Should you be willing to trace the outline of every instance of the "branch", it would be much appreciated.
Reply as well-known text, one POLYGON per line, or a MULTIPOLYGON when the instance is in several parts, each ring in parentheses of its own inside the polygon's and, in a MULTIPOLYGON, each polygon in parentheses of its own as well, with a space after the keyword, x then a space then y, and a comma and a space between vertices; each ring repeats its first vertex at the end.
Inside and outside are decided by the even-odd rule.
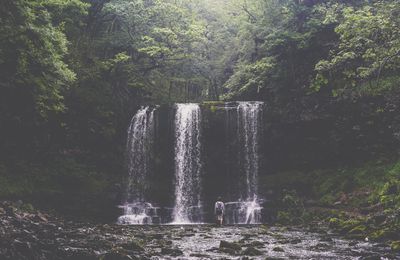
POLYGON ((243 11, 248 14, 250 19, 252 23, 256 22, 258 20, 256 16, 251 13, 247 8, 245 4, 242 6, 243 11))

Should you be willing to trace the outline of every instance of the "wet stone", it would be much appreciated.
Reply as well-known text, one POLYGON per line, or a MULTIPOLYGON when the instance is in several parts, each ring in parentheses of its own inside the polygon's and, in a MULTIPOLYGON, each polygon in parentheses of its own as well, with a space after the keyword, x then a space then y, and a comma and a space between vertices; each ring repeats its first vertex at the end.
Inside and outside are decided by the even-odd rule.
POLYGON ((242 250, 241 249, 241 246, 237 243, 230 242, 226 241, 221 241, 220 244, 220 248, 227 248, 232 249, 238 251, 242 250))
POLYGON ((320 243, 316 244, 316 245, 312 247, 312 249, 317 250, 325 250, 330 247, 329 246, 329 245, 325 243, 320 243))
POLYGON ((351 241, 349 244, 349 246, 355 246, 359 243, 356 241, 351 241))
POLYGON ((162 248, 161 250, 161 254, 164 255, 175 256, 179 256, 183 255, 183 253, 180 249, 176 248, 162 248))
POLYGON ((372 255, 368 256, 364 256, 359 259, 361 260, 380 260, 382 259, 381 256, 377 255, 372 255))
POLYGON ((252 256, 258 256, 264 254, 261 251, 253 247, 249 247, 243 251, 243 255, 252 256))
POLYGON ((109 252, 111 253, 106 253, 102 259, 105 260, 132 260, 136 258, 130 257, 132 256, 121 254, 123 253, 115 252, 109 252))
POLYGON ((219 252, 226 253, 230 255, 237 255, 238 253, 237 251, 231 248, 219 248, 219 252))
POLYGON ((192 257, 203 258, 212 258, 210 256, 206 254, 197 253, 193 253, 189 255, 192 257))
POLYGON ((128 243, 122 244, 121 246, 125 249, 133 251, 141 252, 145 251, 143 247, 136 241, 131 241, 128 243))
POLYGON ((332 242, 333 240, 331 237, 325 236, 321 238, 320 241, 323 242, 332 242))
POLYGON ((297 238, 298 239, 294 239, 290 240, 290 243, 293 244, 298 244, 302 242, 302 240, 297 238))
POLYGON ((274 246, 273 251, 278 252, 284 252, 284 249, 280 247, 275 247, 274 246))
POLYGON ((252 241, 251 243, 244 245, 247 246, 258 248, 261 248, 265 246, 265 244, 269 244, 268 242, 252 241))
POLYGON ((215 247, 213 247, 204 251, 209 252, 215 252, 219 251, 219 248, 215 247))

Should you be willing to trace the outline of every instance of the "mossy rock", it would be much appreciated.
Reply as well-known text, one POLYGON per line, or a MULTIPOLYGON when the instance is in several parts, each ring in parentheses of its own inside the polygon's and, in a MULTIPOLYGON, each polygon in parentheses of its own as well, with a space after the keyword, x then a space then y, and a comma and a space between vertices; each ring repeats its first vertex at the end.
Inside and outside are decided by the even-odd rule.
POLYGON ((219 107, 224 107, 225 105, 225 103, 221 101, 205 101, 200 104, 204 109, 207 109, 211 111, 213 113, 215 113, 219 107))
POLYGON ((277 222, 281 223, 282 224, 288 224, 292 222, 292 216, 288 213, 290 212, 284 211, 278 211, 277 216, 277 222))
POLYGON ((222 249, 226 248, 231 249, 236 251, 240 251, 241 250, 241 246, 237 243, 225 241, 222 240, 220 243, 220 247, 218 248, 222 249))
POLYGON ((138 252, 142 252, 145 251, 145 250, 141 244, 140 242, 133 240, 129 242, 122 245, 121 246, 125 249, 138 252))
POLYGON ((339 233, 343 234, 347 234, 352 230, 358 226, 362 225, 360 220, 354 219, 347 219, 349 220, 341 221, 340 220, 339 225, 336 229, 340 232, 339 233))
POLYGON ((183 255, 183 253, 180 249, 176 248, 162 248, 161 250, 161 254, 164 255, 175 256, 179 256, 183 255))
POLYGON ((397 239, 399 235, 397 235, 399 234, 391 229, 380 229, 382 230, 378 230, 370 234, 370 238, 373 240, 378 241, 390 240, 397 239))
POLYGON ((237 251, 231 248, 219 248, 219 251, 225 253, 229 254, 230 255, 237 255, 238 253, 237 251))
POLYGON ((24 211, 28 212, 33 213, 35 210, 32 204, 28 203, 25 203, 21 205, 20 208, 23 212, 24 211))
POLYGON ((390 245, 391 249, 396 252, 400 252, 400 241, 392 241, 390 245))
POLYGON ((355 227, 348 232, 350 234, 364 234, 366 232, 367 228, 365 225, 359 225, 355 227))
POLYGON ((249 247, 243 251, 243 255, 252 256, 258 256, 264 254, 261 251, 253 247, 249 247))
POLYGON ((265 243, 264 242, 256 241, 252 241, 250 244, 251 247, 260 248, 264 247, 265 243))
POLYGON ((331 218, 327 221, 329 222, 329 227, 332 228, 336 229, 340 227, 341 226, 343 221, 337 218, 331 218))
POLYGON ((120 247, 116 247, 111 249, 110 252, 108 252, 99 259, 104 260, 128 260, 132 258, 128 255, 128 253, 125 249, 120 247))
POLYGON ((274 246, 273 251, 278 252, 284 252, 284 249, 280 247, 275 247, 274 246))

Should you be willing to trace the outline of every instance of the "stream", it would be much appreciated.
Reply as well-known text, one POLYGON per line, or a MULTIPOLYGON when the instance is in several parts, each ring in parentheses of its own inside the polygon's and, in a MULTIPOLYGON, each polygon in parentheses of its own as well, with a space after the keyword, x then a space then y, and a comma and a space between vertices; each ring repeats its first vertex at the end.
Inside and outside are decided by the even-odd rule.
POLYGON ((98 224, 83 223, 61 219, 47 214, 22 212, 10 207, 0 208, 0 259, 25 260, 56 260, 60 259, 79 260, 89 260, 172 259, 318 259, 400 259, 400 255, 396 255, 386 245, 369 242, 344 239, 332 233, 326 228, 317 224, 307 227, 284 227, 260 225, 236 225, 219 227, 207 224, 197 225, 136 225, 98 224))
MULTIPOLYGON (((263 225, 218 227, 206 225, 201 225, 197 226, 170 226, 148 227, 140 227, 140 229, 149 233, 156 233, 164 235, 171 248, 175 248, 182 251, 182 255, 164 257, 155 257, 151 259, 398 259, 398 257, 389 255, 390 249, 382 245, 367 242, 347 240, 336 236, 323 230, 316 231, 310 231, 298 228, 274 227, 269 228, 263 225), (221 247, 221 241, 229 242, 233 244, 226 243, 226 247, 221 247)), ((158 241, 153 241, 148 244, 149 247, 154 247, 158 253, 158 241)))

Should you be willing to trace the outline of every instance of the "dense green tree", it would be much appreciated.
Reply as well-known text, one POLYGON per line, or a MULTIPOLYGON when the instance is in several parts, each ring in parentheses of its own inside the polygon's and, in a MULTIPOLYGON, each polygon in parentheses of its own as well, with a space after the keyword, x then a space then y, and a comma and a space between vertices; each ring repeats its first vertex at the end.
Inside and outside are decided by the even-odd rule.
POLYGON ((85 16, 86 5, 78 0, 64 1, 53 0, 49 1, 38 1, 22 0, 10 1, 6 0, 2 2, 0 9, 0 98, 1 138, 2 148, 18 147, 17 151, 22 148, 24 152, 32 151, 26 147, 48 140, 49 132, 39 128, 44 122, 53 123, 50 119, 55 115, 65 111, 64 95, 76 79, 76 74, 66 62, 66 57, 70 43, 65 34, 66 28, 72 29, 75 23, 79 23, 79 18, 85 16), (76 13, 74 17, 70 17, 72 13, 76 13))
POLYGON ((326 13, 326 20, 336 21, 338 24, 335 31, 340 37, 340 41, 337 48, 332 49, 329 59, 320 61, 316 66, 317 74, 315 83, 317 88, 322 85, 330 83, 336 89, 336 93, 341 93, 350 91, 360 93, 377 93, 383 90, 387 90, 398 86, 399 77, 397 72, 400 68, 400 1, 379 1, 373 4, 368 4, 359 8, 350 6, 343 8, 339 11, 336 5, 335 12, 330 11, 326 13))
POLYGON ((65 107, 63 103, 63 93, 77 77, 65 62, 65 57, 69 43, 64 33, 64 29, 68 22, 60 19, 69 17, 65 9, 81 14, 85 13, 85 5, 79 1, 37 1, 19 0, 17 1, 3 1, 1 8, 1 36, 0 49, 1 59, 0 64, 1 82, 4 101, 7 101, 7 95, 18 95, 25 96, 26 100, 33 105, 35 110, 44 118, 49 111, 63 111, 65 107))

